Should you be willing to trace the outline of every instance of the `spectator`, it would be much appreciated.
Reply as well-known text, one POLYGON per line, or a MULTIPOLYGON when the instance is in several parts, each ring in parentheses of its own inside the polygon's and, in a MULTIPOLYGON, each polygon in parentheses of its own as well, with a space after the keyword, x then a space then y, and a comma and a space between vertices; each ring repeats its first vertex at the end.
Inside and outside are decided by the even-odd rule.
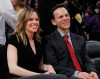
POLYGON ((68 12, 66 8, 62 5, 57 5, 52 9, 51 13, 52 11, 52 16, 53 16, 51 21, 53 25, 56 25, 57 26, 57 30, 56 30, 52 33, 49 35, 45 37, 45 62, 48 64, 52 64, 56 72, 56 73, 60 74, 64 74, 65 75, 69 78, 75 78, 79 79, 77 78, 86 79, 99 79, 96 73, 97 72, 93 64, 89 58, 86 52, 85 39, 81 36, 74 34, 69 31, 70 25, 70 17, 68 12))
POLYGON ((49 34, 57 28, 55 26, 55 29, 51 23, 50 18, 50 11, 53 6, 60 3, 62 3, 66 0, 38 0, 38 9, 40 16, 41 24, 40 22, 41 26, 40 24, 42 31, 43 29, 42 35, 43 37, 49 34))
MULTIPOLYGON (((10 79, 65 79, 67 78, 63 75, 56 75, 56 74, 52 66, 51 65, 47 65, 43 63, 43 56, 42 58, 43 53, 41 43, 41 39, 39 35, 41 28, 40 30, 39 15, 36 10, 31 8, 26 8, 28 9, 24 9, 22 13, 19 16, 14 32, 10 37, 8 44, 7 52, 7 56, 8 64, 10 75, 10 79), (53 74, 51 75, 50 76, 49 74, 53 74), (44 75, 46 74, 48 74, 48 75, 44 75), (42 73, 43 75, 41 75, 42 73), (43 72, 44 70, 44 73, 43 72)), ((8 79, 7 77, 6 79, 8 79)))
POLYGON ((11 0, 13 6, 15 10, 19 15, 21 12, 25 7, 25 1, 23 0, 11 0))
POLYGON ((2 1, 2 0, 1 0, 0 5, 0 24, 1 28, 0 31, 0 43, 1 45, 5 45, 6 41, 5 32, 5 20, 9 26, 13 29, 14 29, 18 16, 14 10, 12 5, 10 1, 10 0, 5 1, 3 0, 3 3, 2 1), (4 5, 5 5, 5 6, 4 7, 4 5), (8 9, 8 7, 9 7, 9 8, 8 9))
POLYGON ((4 77, 7 70, 5 69, 8 67, 4 68, 4 66, 7 66, 6 55, 6 41, 5 28, 5 21, 13 30, 15 27, 15 26, 18 16, 14 10, 12 5, 10 1, 11 0, 0 0, 0 76, 1 78, 0 79, 4 79, 2 78, 4 77))
MULTIPOLYGON (((11 0, 11 2, 17 14, 19 15, 25 7, 25 1, 23 0, 11 0)), ((12 32, 14 31, 8 24, 6 27, 6 32, 7 40, 9 38, 8 34, 14 33, 12 32)))
MULTIPOLYGON (((100 41, 100 11, 98 11, 98 13, 97 13, 91 17, 88 16, 88 13, 84 18, 84 23, 86 27, 87 28, 88 28, 90 32, 89 35, 89 40, 95 40, 100 41)), ((96 5, 96 9, 97 8, 100 10, 100 1, 98 1, 96 5)))

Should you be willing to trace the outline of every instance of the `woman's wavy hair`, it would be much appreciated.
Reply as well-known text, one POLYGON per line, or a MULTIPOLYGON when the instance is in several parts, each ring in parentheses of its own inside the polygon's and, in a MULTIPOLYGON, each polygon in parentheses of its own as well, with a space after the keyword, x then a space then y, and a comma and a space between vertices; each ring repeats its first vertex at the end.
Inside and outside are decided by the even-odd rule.
MULTIPOLYGON (((38 16, 39 18, 39 15, 37 11, 35 9, 31 8, 25 8, 20 14, 18 18, 18 20, 16 24, 15 29, 13 33, 14 34, 17 36, 17 39, 19 43, 21 38, 21 40, 26 47, 27 45, 27 40, 26 36, 25 29, 27 22, 30 18, 30 17, 34 11, 38 16)), ((40 24, 39 25, 37 32, 34 33, 34 38, 39 42, 41 42, 41 38, 39 34, 40 34, 41 31, 40 24)), ((39 19, 39 24, 40 22, 40 17, 39 19)))

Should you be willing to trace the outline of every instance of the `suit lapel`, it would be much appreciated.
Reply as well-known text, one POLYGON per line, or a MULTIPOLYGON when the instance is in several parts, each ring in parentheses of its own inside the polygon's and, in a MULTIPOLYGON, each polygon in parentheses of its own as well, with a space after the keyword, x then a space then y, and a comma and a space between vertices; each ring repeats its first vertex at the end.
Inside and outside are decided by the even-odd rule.
POLYGON ((55 32, 55 39, 58 41, 56 41, 59 45, 61 47, 65 50, 69 50, 68 49, 65 42, 63 38, 58 31, 57 29, 55 32))
POLYGON ((70 36, 71 34, 71 39, 74 51, 76 53, 77 42, 75 38, 76 38, 71 32, 70 36))
MULTIPOLYGON (((58 31, 57 29, 54 34, 55 34, 55 37, 54 38, 58 41, 56 41, 64 50, 68 50, 68 49, 65 42, 63 38, 58 31)), ((74 34, 72 33, 70 33, 72 45, 73 45, 74 52, 76 53, 77 45, 77 41, 75 40, 77 40, 74 34)))

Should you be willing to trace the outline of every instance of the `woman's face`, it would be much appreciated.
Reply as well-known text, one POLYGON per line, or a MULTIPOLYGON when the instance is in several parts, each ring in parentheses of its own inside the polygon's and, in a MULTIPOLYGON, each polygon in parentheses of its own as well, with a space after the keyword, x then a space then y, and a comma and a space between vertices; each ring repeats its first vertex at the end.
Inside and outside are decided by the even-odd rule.
POLYGON ((28 0, 28 5, 32 4, 31 3, 31 0, 28 0))
POLYGON ((14 8, 15 6, 16 8, 17 2, 17 0, 11 0, 11 2, 14 8))
POLYGON ((31 33, 37 32, 39 25, 39 18, 37 14, 35 13, 37 12, 33 12, 30 17, 26 24, 25 29, 26 32, 31 33))

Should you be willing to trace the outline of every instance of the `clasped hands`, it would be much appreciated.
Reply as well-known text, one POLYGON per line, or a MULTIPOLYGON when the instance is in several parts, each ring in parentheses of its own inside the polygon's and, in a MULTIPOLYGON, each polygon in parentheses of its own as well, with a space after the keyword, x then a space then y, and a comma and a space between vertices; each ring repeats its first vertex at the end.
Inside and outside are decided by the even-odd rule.
POLYGON ((99 79, 96 73, 94 72, 86 73, 88 72, 79 72, 77 76, 82 79, 99 79))
POLYGON ((52 65, 49 65, 48 70, 47 72, 43 73, 44 74, 56 74, 56 73, 52 65))

